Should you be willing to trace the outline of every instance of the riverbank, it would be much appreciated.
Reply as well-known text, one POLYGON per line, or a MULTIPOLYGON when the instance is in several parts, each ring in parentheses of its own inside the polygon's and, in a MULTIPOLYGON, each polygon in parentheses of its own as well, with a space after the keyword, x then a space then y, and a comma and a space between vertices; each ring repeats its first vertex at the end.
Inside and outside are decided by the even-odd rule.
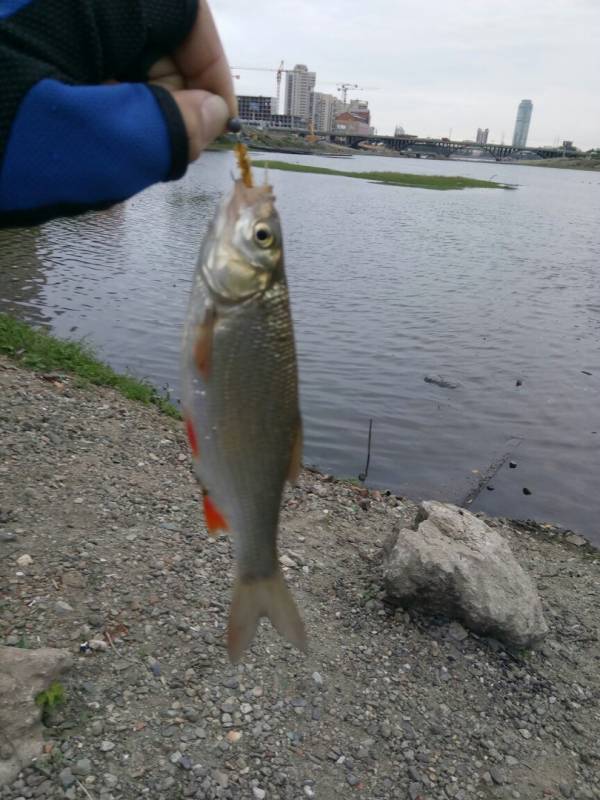
MULTIPOLYGON (((256 129, 246 129, 241 139, 250 150, 254 150, 292 154, 348 156, 354 156, 361 152, 352 148, 322 140, 311 143, 304 137, 284 131, 280 133, 263 131, 256 129)), ((238 140, 236 136, 230 135, 224 135, 211 145, 207 150, 228 150, 233 149, 238 140)))
POLYGON ((560 159, 539 159, 530 161, 526 160, 515 161, 511 163, 529 166, 537 166, 549 168, 568 169, 600 172, 600 158, 589 159, 585 158, 562 158, 560 159))
POLYGON ((394 528, 412 524, 417 507, 409 501, 306 470, 285 494, 280 534, 285 573, 306 619, 312 649, 308 657, 290 650, 266 623, 243 664, 234 669, 227 660, 223 641, 232 575, 232 554, 228 537, 207 537, 181 424, 151 405, 130 401, 110 387, 85 385, 69 374, 45 375, 0 355, 0 446, 2 451, 0 513, 0 644, 36 648, 50 646, 69 648, 77 661, 64 682, 67 703, 48 720, 46 754, 0 794, 2 800, 26 797, 116 800, 203 798, 319 798, 422 798, 426 800, 553 797, 600 798, 598 640, 600 555, 579 537, 552 527, 489 519, 536 582, 551 631, 541 651, 514 653, 445 619, 389 606, 382 589, 382 548, 394 528), (91 639, 105 642, 100 650, 80 652, 80 644, 91 639))

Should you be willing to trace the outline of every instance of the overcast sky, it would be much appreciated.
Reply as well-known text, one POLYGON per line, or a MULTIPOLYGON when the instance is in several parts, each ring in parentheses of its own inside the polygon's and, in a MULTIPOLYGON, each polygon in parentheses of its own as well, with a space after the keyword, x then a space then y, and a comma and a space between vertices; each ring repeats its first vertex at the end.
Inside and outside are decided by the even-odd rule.
MULTIPOLYGON (((490 128, 490 141, 511 141, 518 102, 529 97, 534 106, 528 144, 542 144, 571 139, 581 148, 600 147, 600 0, 399 0, 254 0, 244 5, 237 0, 212 0, 212 6, 231 65, 276 68, 283 58, 288 69, 301 62, 317 73, 317 90, 336 94, 335 82, 349 82, 372 88, 349 95, 367 99, 372 110, 372 123, 380 133, 392 133, 396 124, 401 124, 406 132, 426 136, 449 136, 456 139, 474 139, 477 127, 490 128)), ((275 95, 275 73, 235 70, 242 77, 235 81, 237 93, 275 95)))

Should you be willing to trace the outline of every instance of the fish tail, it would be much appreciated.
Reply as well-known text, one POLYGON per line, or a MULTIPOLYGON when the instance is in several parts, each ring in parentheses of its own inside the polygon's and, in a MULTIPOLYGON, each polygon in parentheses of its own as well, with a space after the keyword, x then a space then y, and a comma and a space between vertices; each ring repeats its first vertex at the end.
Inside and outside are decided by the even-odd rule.
POLYGON ((307 652, 307 640, 304 624, 291 593, 279 568, 274 575, 263 579, 249 579, 238 578, 235 585, 229 619, 228 636, 228 653, 232 663, 237 663, 253 639, 261 617, 268 617, 278 632, 300 650, 307 652))

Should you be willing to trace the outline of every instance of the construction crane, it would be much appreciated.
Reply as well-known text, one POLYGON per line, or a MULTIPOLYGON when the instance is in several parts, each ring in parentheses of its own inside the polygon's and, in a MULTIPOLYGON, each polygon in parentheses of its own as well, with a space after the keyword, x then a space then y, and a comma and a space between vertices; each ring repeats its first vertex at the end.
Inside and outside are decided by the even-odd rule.
POLYGON ((360 91, 373 91, 378 89, 378 87, 362 87, 357 84, 346 83, 342 83, 337 85, 337 89, 341 94, 341 99, 344 105, 348 104, 347 103, 347 95, 349 90, 356 89, 360 91))
MULTIPOLYGON (((294 69, 285 69, 283 59, 278 68, 269 68, 249 67, 235 66, 230 69, 235 70, 243 70, 267 72, 272 72, 276 73, 277 89, 276 97, 277 101, 277 113, 280 113, 281 84, 283 73, 294 73, 298 71, 294 69)), ((357 89, 363 91, 368 91, 377 89, 379 87, 362 87, 357 84, 347 83, 342 83, 330 81, 319 81, 319 83, 327 85, 336 85, 337 89, 341 92, 343 102, 345 106, 347 102, 347 94, 350 89, 357 89)))

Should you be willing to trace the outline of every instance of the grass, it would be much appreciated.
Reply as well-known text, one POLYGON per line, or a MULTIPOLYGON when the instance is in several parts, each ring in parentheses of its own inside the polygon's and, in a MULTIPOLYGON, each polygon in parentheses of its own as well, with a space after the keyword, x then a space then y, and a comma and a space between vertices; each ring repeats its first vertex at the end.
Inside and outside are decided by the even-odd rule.
POLYGON ((281 161, 253 160, 252 165, 258 168, 267 168, 271 170, 311 173, 354 178, 383 184, 441 190, 452 190, 468 188, 514 188, 508 185, 490 181, 485 181, 457 176, 447 176, 401 173, 395 172, 354 172, 297 164, 281 161))
POLYGON ((174 418, 181 418, 177 408, 158 393, 150 384, 127 375, 119 374, 107 365, 98 360, 90 346, 80 341, 66 341, 58 339, 42 330, 35 329, 7 314, 0 314, 0 352, 15 360, 22 366, 41 372, 51 372, 62 371, 76 375, 82 385, 89 384, 112 387, 128 399, 157 406, 163 413, 174 418))
POLYGON ((37 694, 35 698, 35 703, 42 709, 42 722, 47 726, 49 722, 53 711, 65 702, 65 692, 63 687, 57 680, 48 687, 48 689, 37 694))

